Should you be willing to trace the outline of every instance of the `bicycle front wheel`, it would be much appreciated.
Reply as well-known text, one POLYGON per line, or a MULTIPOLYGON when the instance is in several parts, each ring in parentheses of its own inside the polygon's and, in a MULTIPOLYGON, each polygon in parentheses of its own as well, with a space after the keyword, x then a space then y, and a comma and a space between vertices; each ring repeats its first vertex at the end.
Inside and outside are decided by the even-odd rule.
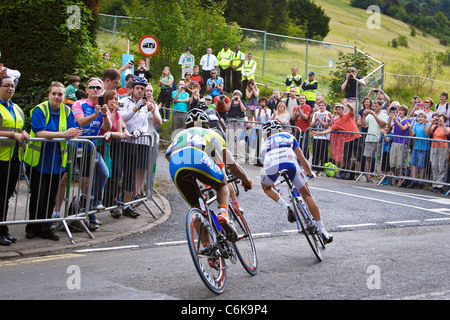
POLYGON ((256 253, 256 249, 253 238, 246 221, 244 217, 240 211, 232 205, 230 203, 229 210, 229 215, 233 222, 236 229, 238 233, 238 241, 233 243, 234 246, 239 259, 245 270, 252 276, 256 275, 258 266, 258 262, 256 253))
POLYGON ((194 208, 187 213, 186 230, 189 249, 195 266, 202 280, 209 290, 216 294, 222 294, 225 288, 226 278, 226 270, 224 258, 221 254, 215 241, 216 239, 216 235, 214 227, 210 225, 209 219, 203 215, 203 213, 200 209, 194 208))
POLYGON ((302 200, 295 198, 294 205, 294 211, 296 215, 297 222, 299 223, 306 238, 317 259, 318 259, 320 263, 323 259, 321 251, 319 246, 320 240, 320 236, 318 232, 317 228, 314 223, 309 217, 311 217, 311 213, 305 211, 309 209, 300 201, 302 200))

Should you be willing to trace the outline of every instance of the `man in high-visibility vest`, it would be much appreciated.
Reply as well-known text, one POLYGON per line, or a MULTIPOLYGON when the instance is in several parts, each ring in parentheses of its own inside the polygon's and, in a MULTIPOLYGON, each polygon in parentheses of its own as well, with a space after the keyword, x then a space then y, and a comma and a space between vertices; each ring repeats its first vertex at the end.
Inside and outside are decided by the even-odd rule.
POLYGON ((232 91, 238 90, 242 90, 241 86, 242 74, 241 74, 243 63, 244 65, 245 58, 245 54, 240 51, 240 45, 236 45, 235 48, 235 52, 232 52, 231 58, 231 62, 230 67, 231 65, 232 83, 232 91))
POLYGON ((189 71, 192 75, 193 68, 195 65, 195 58, 191 53, 191 47, 187 47, 185 53, 184 53, 180 56, 178 64, 181 66, 182 70, 181 75, 183 80, 184 78, 185 80, 185 73, 189 71))
POLYGON ((232 52, 229 48, 228 44, 224 44, 224 48, 218 53, 217 58, 220 71, 220 77, 222 77, 224 81, 224 91, 229 92, 230 92, 231 80, 231 64, 232 52))
POLYGON ((242 73, 242 91, 245 92, 247 85, 248 81, 252 79, 254 80, 255 79, 255 75, 257 63, 253 59, 253 54, 248 52, 247 59, 244 63, 242 73))
POLYGON ((302 86, 303 92, 305 95, 307 100, 306 103, 313 108, 314 108, 316 97, 317 90, 319 86, 318 82, 315 80, 315 76, 314 72, 310 72, 308 76, 308 80, 305 80, 305 81, 302 86))
POLYGON ((302 77, 298 74, 297 75, 298 69, 296 66, 293 66, 291 70, 292 72, 292 74, 291 74, 286 77, 285 86, 286 84, 287 88, 286 92, 289 93, 292 85, 296 88, 296 96, 298 96, 301 92, 302 77))

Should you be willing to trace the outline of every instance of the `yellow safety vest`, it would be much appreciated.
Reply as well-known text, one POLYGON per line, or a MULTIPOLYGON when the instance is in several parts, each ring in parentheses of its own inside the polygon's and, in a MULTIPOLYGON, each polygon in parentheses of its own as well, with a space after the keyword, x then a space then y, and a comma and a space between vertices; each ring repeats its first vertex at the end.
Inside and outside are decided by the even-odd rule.
MULTIPOLYGON (((311 89, 309 90, 304 90, 303 93, 305 94, 307 101, 315 101, 316 97, 316 93, 318 88, 319 88, 319 84, 317 84, 317 89, 315 90, 311 89)), ((305 80, 305 83, 308 84, 314 84, 318 82, 315 80, 314 79, 311 83, 309 80, 305 80)))
MULTIPOLYGON (((256 73, 256 61, 252 60, 248 61, 249 60, 245 60, 243 67, 243 74, 246 74, 251 71, 254 65, 255 65, 255 71, 256 73)), ((254 72, 253 74, 247 77, 247 80, 255 79, 255 74, 254 72)), ((245 79, 243 78, 242 78, 243 80, 245 79)))
MULTIPOLYGON (((239 66, 242 60, 245 60, 245 54, 240 51, 238 53, 232 52, 231 54, 232 62, 232 66, 235 67, 239 66)), ((236 70, 236 71, 240 71, 242 70, 242 66, 237 69, 236 70)))
POLYGON ((287 81, 291 83, 290 84, 288 87, 287 85, 287 92, 291 91, 290 90, 291 85, 293 85, 295 86, 296 90, 296 95, 299 95, 301 92, 301 84, 297 86, 293 80, 302 82, 301 81, 301 77, 300 75, 296 75, 294 78, 292 75, 293 74, 289 75, 286 77, 287 81))
MULTIPOLYGON (((28 145, 25 153, 25 157, 24 161, 31 166, 34 167, 38 165, 40 160, 40 156, 42 148, 42 141, 31 141, 28 145)), ((70 108, 62 103, 59 110, 60 112, 58 132, 63 132, 67 130, 67 119, 70 114, 70 108)), ((30 118, 33 112, 37 107, 41 109, 46 118, 46 124, 48 124, 50 117, 49 102, 47 101, 37 106, 30 111, 30 118)), ((62 142, 60 143, 62 162, 62 167, 65 168, 67 164, 68 152, 67 142, 62 142)), ((34 138, 37 136, 32 129, 29 137, 34 138)))
MULTIPOLYGON (((0 131, 12 131, 17 133, 21 133, 24 127, 25 116, 22 110, 15 104, 13 104, 13 109, 15 116, 15 121, 12 114, 0 103, 0 131)), ((12 140, 10 141, 0 140, 0 161, 8 161, 13 157, 16 141, 12 140)), ((22 160, 22 146, 19 146, 18 154, 19 160, 22 160)))
POLYGON ((226 52, 224 49, 222 49, 217 56, 217 57, 219 61, 219 67, 225 70, 226 69, 230 67, 230 63, 232 56, 232 52, 229 48, 226 52))

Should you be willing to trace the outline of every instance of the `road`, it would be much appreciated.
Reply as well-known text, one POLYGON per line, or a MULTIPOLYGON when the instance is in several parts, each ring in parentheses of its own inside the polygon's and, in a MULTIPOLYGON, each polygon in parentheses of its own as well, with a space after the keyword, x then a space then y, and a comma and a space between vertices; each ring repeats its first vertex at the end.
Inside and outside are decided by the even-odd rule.
POLYGON ((325 226, 336 238, 324 251, 324 262, 318 263, 304 237, 293 232, 295 226, 287 221, 286 214, 261 192, 258 177, 260 168, 245 165, 254 182, 254 189, 246 193, 242 191, 239 200, 255 238, 259 264, 259 273, 251 278, 238 263, 228 269, 227 289, 221 296, 215 296, 206 289, 195 270, 185 242, 185 214, 188 208, 167 176, 167 164, 160 160, 157 171, 158 188, 171 203, 172 213, 167 222, 145 233, 139 234, 94 248, 72 250, 49 256, 0 262, 1 285, 9 289, 3 295, 3 299, 123 299, 237 300, 358 299, 415 299, 450 300, 450 281, 448 277, 450 220, 450 199, 425 190, 403 189, 320 177, 310 183, 313 194, 319 204, 325 226))

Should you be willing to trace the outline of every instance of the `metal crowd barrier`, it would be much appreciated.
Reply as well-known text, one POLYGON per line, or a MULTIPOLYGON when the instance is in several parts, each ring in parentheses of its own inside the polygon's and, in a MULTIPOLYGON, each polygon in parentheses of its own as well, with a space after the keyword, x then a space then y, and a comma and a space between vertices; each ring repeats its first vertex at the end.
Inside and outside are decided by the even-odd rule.
MULTIPOLYGON (((156 218, 155 212, 147 205, 146 200, 153 201, 163 215, 164 210, 154 197, 157 193, 154 187, 156 166, 158 153, 159 136, 156 132, 152 134, 144 134, 137 139, 132 138, 125 140, 111 139, 110 143, 105 143, 104 136, 87 137, 83 136, 77 139, 46 139, 32 138, 30 142, 42 142, 42 153, 50 143, 68 142, 68 157, 66 171, 54 175, 59 184, 58 191, 52 198, 49 189, 44 189, 45 176, 35 170, 31 170, 22 159, 20 163, 21 177, 16 183, 14 195, 9 200, 9 207, 7 218, 0 216, 0 225, 48 223, 56 223, 55 230, 64 229, 71 243, 75 243, 71 231, 78 230, 86 232, 90 237, 94 238, 88 227, 88 216, 128 205, 135 208, 143 204, 151 215, 156 218), (41 195, 46 197, 46 217, 37 218, 35 213, 29 211, 30 196, 30 190, 34 187, 41 195), (99 162, 98 151, 107 165, 108 176, 104 188, 98 193, 93 192, 98 178, 97 166, 99 162), (106 209, 102 210, 95 209, 98 199, 106 209), (124 192, 126 188, 131 194, 130 199, 124 199, 124 192), (60 208, 60 217, 52 217, 52 213, 60 208)), ((10 139, 0 137, 1 141, 10 139)), ((52 164, 55 161, 53 152, 52 164)), ((7 179, 11 177, 8 171, 7 179)), ((4 201, 7 207, 8 202, 4 201)))
MULTIPOLYGON (((51 159, 50 171, 54 173, 51 180, 47 179, 48 175, 42 174, 44 168, 39 164, 33 168, 26 164, 23 159, 20 163, 20 175, 15 186, 15 190, 13 195, 9 201, 9 207, 2 208, 4 212, 7 208, 8 212, 7 218, 1 217, 0 225, 28 224, 51 223, 60 223, 64 228, 71 243, 75 243, 69 225, 71 223, 78 222, 79 226, 92 238, 94 238, 86 224, 87 218, 85 212, 87 212, 89 203, 85 201, 82 207, 78 201, 78 207, 76 212, 69 213, 69 203, 66 201, 64 213, 57 217, 52 217, 55 203, 63 204, 59 200, 63 196, 65 201, 72 197, 80 199, 80 191, 83 187, 86 193, 90 194, 92 187, 95 154, 89 158, 85 158, 81 165, 83 170, 89 171, 89 182, 81 187, 81 180, 76 181, 73 172, 76 156, 76 151, 77 145, 84 147, 91 146, 95 151, 95 147, 91 141, 84 139, 72 139, 68 145, 68 155, 66 171, 64 172, 54 167, 55 159, 55 153, 54 151, 51 159), (31 191, 33 190, 34 196, 40 199, 37 203, 35 210, 30 210, 30 201, 32 196, 31 191), (44 208, 39 206, 44 200, 46 204, 44 217, 36 215, 44 208), (58 186, 55 194, 55 185, 50 184, 53 179, 57 179, 58 186)), ((58 148, 60 143, 67 143, 66 139, 52 139, 32 138, 28 144, 28 147, 31 142, 42 142, 41 151, 43 154, 50 143, 55 144, 58 148)), ((0 196, 4 197, 4 205, 8 206, 7 195, 5 194, 0 196)), ((14 179, 13 175, 8 172, 8 179, 14 179)), ((11 159, 7 168, 11 169, 11 159)), ((0 137, 0 141, 5 140, 11 140, 0 137)), ((31 161, 33 161, 35 152, 33 152, 31 161)))

